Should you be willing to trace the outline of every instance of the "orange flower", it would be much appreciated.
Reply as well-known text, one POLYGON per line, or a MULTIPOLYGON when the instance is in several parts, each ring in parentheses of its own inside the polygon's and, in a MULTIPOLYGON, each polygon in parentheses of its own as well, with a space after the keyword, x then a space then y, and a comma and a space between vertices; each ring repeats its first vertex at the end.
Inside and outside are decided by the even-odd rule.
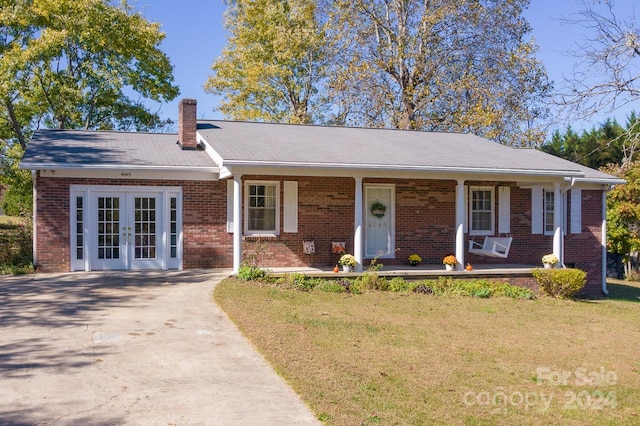
POLYGON ((457 264, 457 260, 455 256, 453 255, 446 255, 443 260, 443 264, 448 265, 455 265, 457 264))

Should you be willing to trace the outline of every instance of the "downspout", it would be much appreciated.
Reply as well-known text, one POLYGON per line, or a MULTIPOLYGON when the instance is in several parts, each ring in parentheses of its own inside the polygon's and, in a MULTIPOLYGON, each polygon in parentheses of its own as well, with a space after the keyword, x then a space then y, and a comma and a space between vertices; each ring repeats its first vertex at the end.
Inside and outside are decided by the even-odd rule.
POLYGON ((607 233, 606 210, 606 196, 607 190, 602 190, 602 214, 601 237, 601 246, 602 256, 601 254, 602 292, 606 295, 610 294, 607 288, 606 276, 607 258, 607 233))

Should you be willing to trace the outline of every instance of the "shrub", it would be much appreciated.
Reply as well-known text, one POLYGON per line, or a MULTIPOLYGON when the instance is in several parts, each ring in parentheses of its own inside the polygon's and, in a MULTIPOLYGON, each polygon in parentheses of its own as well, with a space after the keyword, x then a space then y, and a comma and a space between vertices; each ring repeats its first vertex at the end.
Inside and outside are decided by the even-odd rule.
POLYGON ((563 298, 572 297, 582 290, 586 284, 586 273, 578 269, 567 268, 565 269, 536 269, 532 270, 532 274, 539 284, 542 291, 546 294, 552 297, 563 298))
POLYGON ((30 273, 34 272, 32 254, 32 235, 31 216, 25 216, 17 223, 9 223, 0 225, 0 275, 4 275, 8 274, 13 275, 30 273))
POLYGON ((535 297, 530 290, 503 282, 480 279, 454 279, 450 277, 441 277, 437 280, 427 280, 420 284, 430 289, 433 294, 438 295, 448 295, 472 297, 482 298, 495 297, 507 297, 525 299, 531 299, 535 297))
POLYGON ((640 281, 640 273, 636 271, 632 270, 631 270, 625 275, 625 279, 636 282, 640 281))
POLYGON ((498 296, 514 298, 521 299, 531 299, 535 298, 534 294, 530 290, 526 288, 508 284, 508 283, 497 284, 494 290, 493 296, 498 296))
POLYGON ((313 289, 316 285, 317 281, 309 279, 302 273, 295 273, 286 274, 277 280, 277 283, 287 288, 305 291, 309 291, 313 289))
POLYGON ((388 281, 384 278, 379 277, 378 273, 372 272, 366 272, 356 279, 361 290, 376 290, 385 291, 389 289, 389 285, 388 281))
POLYGON ((400 277, 395 277, 388 281, 388 289, 389 291, 398 292, 406 292, 410 290, 411 288, 411 283, 407 281, 400 277))
POLYGON ((345 293, 343 292, 352 293, 352 285, 351 281, 347 280, 323 280, 317 284, 315 288, 320 291, 336 293, 345 293))
POLYGON ((242 262, 237 275, 241 279, 247 281, 258 281, 262 279, 266 276, 266 272, 256 266, 252 266, 247 262, 242 262))

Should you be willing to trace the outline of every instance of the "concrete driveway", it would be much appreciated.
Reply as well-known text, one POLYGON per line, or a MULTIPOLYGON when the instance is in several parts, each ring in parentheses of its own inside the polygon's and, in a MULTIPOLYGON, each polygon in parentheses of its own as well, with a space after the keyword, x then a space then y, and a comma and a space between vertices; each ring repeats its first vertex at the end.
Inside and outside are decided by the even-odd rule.
POLYGON ((135 425, 298 425, 319 423, 288 385, 275 373, 212 300, 211 293, 217 282, 228 275, 229 271, 179 271, 173 272, 130 272, 47 274, 23 277, 0 277, 0 425, 50 424, 135 425))

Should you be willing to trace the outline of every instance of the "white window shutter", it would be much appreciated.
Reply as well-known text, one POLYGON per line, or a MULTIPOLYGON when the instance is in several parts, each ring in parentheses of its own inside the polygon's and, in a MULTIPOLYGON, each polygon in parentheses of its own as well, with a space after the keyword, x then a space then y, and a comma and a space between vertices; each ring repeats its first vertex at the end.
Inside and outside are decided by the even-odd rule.
POLYGON ((532 198, 531 201, 531 218, 532 234, 542 234, 544 226, 543 223, 543 218, 544 214, 543 209, 543 187, 535 187, 531 189, 532 198))
POLYGON ((464 196, 464 211, 463 228, 463 232, 468 234, 469 230, 469 222, 468 217, 469 219, 469 213, 468 186, 464 184, 463 188, 464 196))
POLYGON ((234 213, 233 215, 234 209, 234 179, 228 179, 227 182, 227 233, 233 233, 234 229, 233 221, 234 213))
POLYGON ((499 207, 498 216, 498 233, 510 233, 510 187, 498 187, 498 209, 499 207))
POLYGON ((581 227, 582 229, 582 194, 581 189, 575 189, 571 189, 571 233, 577 234, 582 232, 581 227))
POLYGON ((284 211, 283 215, 284 225, 283 223, 284 232, 294 233, 298 232, 298 181, 284 181, 284 211))

